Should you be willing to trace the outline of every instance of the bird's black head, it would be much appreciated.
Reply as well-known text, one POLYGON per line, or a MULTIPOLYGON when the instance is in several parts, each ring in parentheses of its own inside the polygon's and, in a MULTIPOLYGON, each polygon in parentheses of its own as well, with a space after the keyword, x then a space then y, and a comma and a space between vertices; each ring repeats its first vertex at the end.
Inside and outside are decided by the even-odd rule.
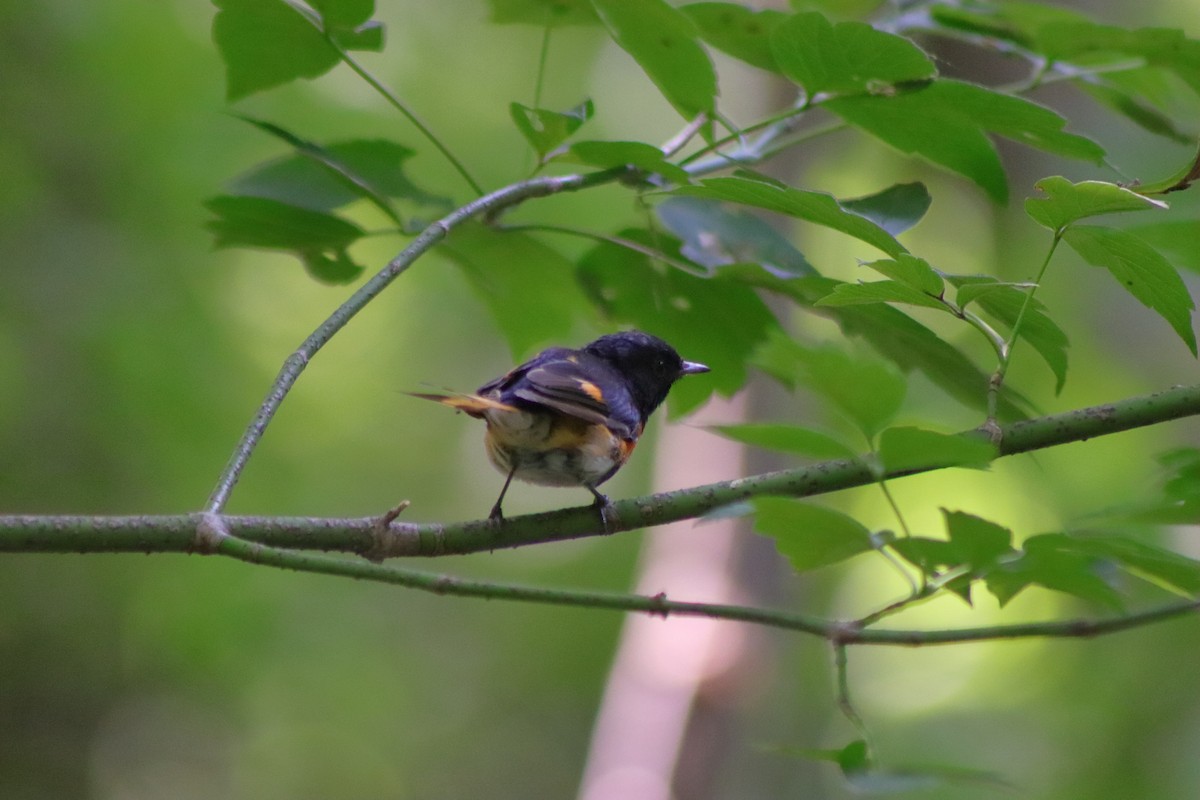
POLYGON ((644 421, 665 399, 674 382, 685 375, 708 372, 710 368, 702 364, 683 360, 673 347, 657 337, 638 331, 627 331, 603 336, 584 347, 584 351, 609 363, 629 381, 631 393, 644 421))

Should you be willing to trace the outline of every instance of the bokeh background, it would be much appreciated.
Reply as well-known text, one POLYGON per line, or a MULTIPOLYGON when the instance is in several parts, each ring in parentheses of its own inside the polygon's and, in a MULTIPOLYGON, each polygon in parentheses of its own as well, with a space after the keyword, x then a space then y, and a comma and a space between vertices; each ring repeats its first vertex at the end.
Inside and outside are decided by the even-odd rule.
MULTIPOLYGON (((198 557, 9 555, 0 559, 0 798, 547 798, 575 796, 622 618, 612 613, 456 599, 198 557)), ((198 509, 282 360, 349 292, 312 282, 292 259, 267 253, 212 250, 201 203, 237 173, 279 152, 277 143, 225 113, 222 66, 209 39, 213 8, 203 2, 92 3, 0 3, 0 513, 170 513, 198 509)), ((852 688, 881 753, 896 763, 946 762, 999 772, 1034 798, 1198 797, 1200 792, 1200 685, 1194 679, 1200 631, 1191 619, 1095 641, 1027 642, 851 653, 852 688)), ((481 517, 499 488, 471 422, 401 394, 428 384, 468 389, 510 365, 512 357, 466 279, 435 253, 404 276, 319 354, 285 404, 235 493, 231 512, 294 515, 369 515, 411 498, 413 520, 481 517)), ((507 116, 509 100, 531 103, 540 31, 489 25, 483 2, 378 2, 389 46, 362 60, 408 100, 489 188, 525 176, 532 162, 507 116)), ((758 632, 752 662, 707 688, 708 730, 681 763, 705 776, 686 797, 849 797, 834 768, 793 757, 788 749, 840 746, 856 735, 835 709, 828 647, 796 635, 758 632)), ((954 502, 1026 534, 1051 529, 1069 517, 1153 491, 1156 451, 1196 440, 1197 426, 1182 422, 1001 464, 989 476, 948 474, 896 484, 916 523, 933 529, 938 503, 954 502)), ((927 178, 935 199, 929 219, 905 241, 946 269, 1028 277, 1046 237, 960 180, 936 174, 850 135, 805 149, 777 169, 842 196, 867 193, 900 179, 927 178)), ((1194 380, 1196 364, 1162 322, 1069 261, 1041 295, 1072 337, 1072 375, 1059 398, 1042 366, 1026 358, 1013 378, 1048 411, 1080 406, 1194 380)), ((590 95, 600 111, 589 136, 665 141, 680 124, 628 59, 593 31, 568 29, 555 36, 544 106, 567 107, 590 95)), ((421 150, 410 169, 422 186, 466 198, 459 179, 363 84, 344 70, 244 100, 236 109, 278 122, 316 141, 386 135, 421 150)), ((431 563, 430 568, 498 580, 622 591, 632 586, 641 537, 621 536, 431 563)), ((859 564, 797 579, 745 534, 750 588, 762 601, 831 614, 859 612, 902 591, 879 566, 859 564)), ((1128 177, 1158 177, 1189 157, 1061 89, 1038 98, 1071 105, 1072 129, 1099 139, 1128 177)), ((1082 613, 1077 605, 1031 592, 1002 615, 984 597, 975 616, 953 603, 929 604, 904 624, 939 626, 1082 613)), ((1170 0, 1073 4, 1114 23, 1171 25, 1200 36, 1200 6, 1170 0)), ((635 213, 620 189, 543 202, 538 218, 606 229, 635 213)), ((723 82, 723 108, 743 123, 783 90, 758 75, 734 70, 723 82)), ((1044 174, 1113 178, 1006 147, 1015 199, 1044 174)), ((854 262, 837 238, 810 231, 802 246, 812 262, 838 276, 853 274, 854 262)), ((510 513, 587 500, 525 486, 510 495, 510 513)), ((651 446, 609 488, 619 497, 649 489, 651 446)), ((777 389, 762 386, 750 405, 768 416, 804 418, 777 389)), ((974 784, 919 788, 914 797, 1001 797, 995 787, 974 784)), ((878 498, 866 492, 836 499, 871 523, 890 524, 878 498)), ((380 266, 403 242, 381 236, 354 251, 364 263, 380 266)), ((944 70, 1003 69, 949 49, 944 70)), ((919 421, 929 389, 916 385, 907 414, 919 421)), ((1193 529, 1174 532, 1180 550, 1200 555, 1193 529)), ((687 599, 687 585, 663 587, 687 599)))

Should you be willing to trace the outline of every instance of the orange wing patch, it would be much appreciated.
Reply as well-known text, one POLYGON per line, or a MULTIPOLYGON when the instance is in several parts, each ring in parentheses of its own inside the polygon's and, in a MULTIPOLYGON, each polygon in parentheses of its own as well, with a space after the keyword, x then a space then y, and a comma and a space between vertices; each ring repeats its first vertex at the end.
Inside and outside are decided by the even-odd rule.
POLYGON ((604 403, 605 399, 602 391, 598 385, 586 380, 580 380, 578 383, 580 389, 592 399, 599 403, 604 403))
POLYGON ((477 395, 469 394, 441 394, 407 393, 414 397, 433 401, 466 413, 474 417, 482 417, 486 411, 492 410, 507 411, 518 411, 515 407, 498 401, 477 395))

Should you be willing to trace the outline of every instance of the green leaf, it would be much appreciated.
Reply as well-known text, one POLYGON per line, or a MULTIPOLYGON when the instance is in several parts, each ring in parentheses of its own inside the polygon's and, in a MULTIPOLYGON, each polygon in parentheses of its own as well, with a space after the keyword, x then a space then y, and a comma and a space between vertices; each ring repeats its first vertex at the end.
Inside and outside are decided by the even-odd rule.
POLYGON ((593 319, 590 304, 573 277, 571 262, 560 253, 528 235, 517 232, 499 233, 477 223, 456 228, 453 237, 438 248, 459 266, 481 299, 485 302, 503 333, 515 360, 523 359, 540 346, 571 339, 581 320, 593 319))
POLYGON ((1167 178, 1152 182, 1142 182, 1137 184, 1136 191, 1140 194, 1146 195, 1163 194, 1185 190, 1191 186, 1193 182, 1200 178, 1200 150, 1197 150, 1189 161, 1167 178))
POLYGON ((773 275, 786 277, 810 275, 816 271, 790 241, 760 217, 740 209, 728 209, 717 201, 686 197, 671 197, 655 206, 656 215, 670 231, 683 241, 682 254, 693 262, 710 268, 752 262, 760 265, 773 275))
POLYGON ((822 104, 847 121, 903 152, 916 154, 962 175, 976 183, 996 202, 1006 202, 1008 194, 1007 182, 995 147, 986 134, 990 133, 1059 155, 1096 162, 1102 161, 1105 151, 1092 141, 1063 131, 1065 120, 1053 111, 1024 99, 960 81, 941 79, 915 91, 905 91, 887 96, 866 96, 835 98, 822 104))
POLYGON ((790 188, 768 180, 742 175, 705 179, 700 186, 681 186, 671 193, 677 196, 696 197, 738 203, 788 215, 836 230, 865 242, 894 257, 906 251, 894 237, 880 226, 864 217, 846 210, 831 195, 790 188))
POLYGON ((715 110, 717 83, 714 67, 707 53, 697 40, 697 28, 689 17, 661 0, 592 0, 593 6, 618 45, 629 53, 672 105, 684 118, 691 120, 701 113, 712 114, 715 110))
POLYGON ((536 109, 514 102, 510 104, 510 114, 516 126, 537 153, 540 159, 572 135, 594 114, 594 106, 590 99, 565 112, 559 112, 543 109, 536 109))
POLYGON ((1075 184, 1059 175, 1039 180, 1034 187, 1045 194, 1046 198, 1030 198, 1025 201, 1025 212, 1037 223, 1051 230, 1057 231, 1081 219, 1104 214, 1167 208, 1166 204, 1112 183, 1099 181, 1085 181, 1075 184))
POLYGON ((935 298, 908 285, 895 281, 878 281, 866 283, 852 284, 845 283, 835 286, 831 293, 817 301, 816 307, 828 307, 854 305, 873 303, 899 303, 930 308, 950 313, 949 307, 935 298))
POLYGON ((853 356, 832 346, 806 347, 796 344, 792 351, 795 359, 793 366, 801 384, 820 394, 859 428, 869 439, 888 424, 899 409, 906 392, 906 382, 903 376, 888 363, 869 357, 853 356))
MULTIPOLYGON (((713 370, 708 375, 679 382, 672 391, 669 402, 673 417, 702 405, 714 390, 730 396, 745 384, 749 355, 779 327, 777 320, 752 287, 725 277, 719 270, 710 277, 701 277, 673 268, 667 268, 643 254, 609 243, 601 243, 583 256, 576 273, 591 301, 612 321, 631 324, 669 340, 686 358, 707 364, 713 370)), ((665 233, 626 229, 617 235, 677 258, 680 242, 665 233)))
POLYGON ((788 424, 749 423, 734 425, 711 426, 709 429, 726 438, 753 446, 791 454, 819 459, 836 459, 853 458, 857 455, 849 446, 830 436, 816 430, 788 424))
POLYGON ((1096 556, 1113 560, 1129 571, 1192 597, 1200 595, 1200 562, 1168 550, 1128 538, 1115 536, 1101 536, 1079 540, 1080 549, 1096 556))
POLYGON ((667 161, 660 149, 647 143, 627 141, 583 141, 572 144, 566 152, 553 158, 554 161, 566 161, 585 164, 601 168, 609 168, 623 166, 632 166, 649 174, 657 174, 672 182, 685 184, 690 181, 690 176, 681 168, 667 161))
POLYGON ((936 74, 936 68, 923 51, 907 39, 875 29, 861 21, 832 24, 819 13, 798 13, 777 25, 771 36, 771 44, 774 57, 784 74, 803 87, 810 98, 822 92, 850 95, 881 92, 896 84, 932 79, 936 74))
POLYGON ((959 5, 937 4, 930 7, 931 19, 938 24, 956 30, 1009 41, 1028 49, 1036 49, 1039 31, 1048 24, 1066 22, 1088 22, 1087 17, 1075 11, 1038 2, 1020 2, 1016 0, 1000 3, 976 3, 959 5))
POLYGON ((1170 221, 1129 227, 1125 230, 1143 240, 1156 249, 1166 252, 1174 265, 1195 272, 1200 272, 1200 247, 1195 246, 1200 240, 1200 220, 1174 220, 1170 221))
POLYGON ((226 66, 226 91, 230 101, 301 78, 311 79, 323 75, 339 63, 339 55, 326 39, 323 30, 343 47, 354 50, 382 50, 382 28, 378 23, 368 22, 375 6, 371 0, 327 0, 310 4, 323 16, 315 17, 297 7, 280 0, 212 0, 218 9, 213 25, 213 39, 226 66))
MULTIPOLYGON (((271 199, 316 211, 330 212, 361 199, 367 199, 382 208, 385 204, 394 214, 399 212, 385 198, 397 198, 411 202, 416 208, 440 214, 451 207, 449 199, 425 192, 410 181, 404 170, 404 163, 414 152, 396 143, 384 140, 353 140, 320 146, 318 154, 298 153, 264 163, 235 178, 230 184, 230 193, 271 199)), ((413 219, 404 227, 409 230, 420 222, 413 219)))
POLYGON ((488 0, 488 5, 491 9, 490 20, 498 24, 528 24, 553 28, 570 25, 596 25, 600 22, 589 0, 488 0))
POLYGON ((216 248, 247 247, 284 250, 296 255, 313 277, 328 283, 344 283, 356 279, 363 269, 349 258, 346 248, 365 234, 361 228, 337 216, 302 208, 268 198, 222 195, 206 201, 205 207, 217 216, 205 224, 213 234, 216 248))
POLYGON ((890 472, 915 470, 937 467, 959 467, 986 468, 997 455, 995 446, 982 438, 959 435, 951 435, 910 427, 895 427, 884 430, 880 436, 877 454, 885 469, 890 472))
POLYGON ((957 296, 960 306, 971 300, 984 312, 1003 323, 1011 332, 1024 307, 1019 337, 1029 343, 1043 359, 1056 378, 1056 394, 1060 392, 1065 384, 1068 368, 1068 336, 1045 312, 1045 306, 1035 298, 1025 307, 1028 292, 1017 286, 997 282, 986 276, 949 276, 949 280, 959 288, 957 296))
POLYGON ((1121 597, 1104 576, 1106 564, 1072 538, 1060 533, 1037 535, 1025 541, 1022 554, 1014 559, 1007 559, 988 574, 986 580, 987 588, 1003 606, 1029 585, 1035 585, 1069 594, 1122 612, 1124 605, 1121 597))
POLYGON ((933 200, 922 182, 914 182, 894 185, 875 194, 859 198, 841 200, 840 204, 846 210, 866 217, 894 236, 898 235, 912 228, 923 218, 933 200))
POLYGON ((1109 228, 1076 225, 1069 228, 1062 237, 1087 263, 1106 268, 1126 290, 1141 302, 1161 315, 1184 341, 1193 354, 1197 355, 1197 344, 1191 321, 1191 314, 1194 304, 1183 281, 1166 259, 1143 240, 1128 232, 1109 228))
POLYGON ((309 275, 320 282, 337 285, 350 283, 358 278, 365 269, 351 260, 346 250, 335 251, 332 255, 318 251, 310 251, 297 253, 309 275))
POLYGON ((1122 87, 1116 86, 1110 80, 1104 82, 1080 81, 1076 85, 1098 101, 1124 116, 1148 132, 1164 137, 1181 144, 1189 144, 1193 142, 1193 137, 1179 129, 1174 120, 1167 115, 1133 95, 1122 87))
MULTIPOLYGON (((239 118, 282 140, 294 148, 299 155, 317 165, 331 178, 355 196, 369 200, 399 227, 403 228, 404 222, 389 200, 386 193, 376 189, 368 179, 343 163, 332 153, 319 145, 305 140, 277 125, 245 116, 239 118)), ((405 148, 401 148, 401 161, 412 153, 405 148)))
POLYGON ((852 518, 840 512, 786 498, 774 497, 758 497, 753 502, 756 509, 755 524, 756 531, 773 539, 777 549, 790 563, 796 571, 801 572, 840 562, 873 549, 869 530, 852 518))
POLYGON ((1042 26, 1038 31, 1038 42, 1044 53, 1051 58, 1059 60, 1093 59, 1098 56, 1114 59, 1131 56, 1145 59, 1149 65, 1172 71, 1195 91, 1200 94, 1200 41, 1188 38, 1182 30, 1162 28, 1128 29, 1101 25, 1086 21, 1052 23, 1042 26))
MULTIPOLYGON (((959 350, 928 328, 894 307, 883 304, 859 305, 840 307, 814 305, 820 298, 830 294, 839 282, 818 276, 785 279, 756 266, 743 264, 725 268, 721 274, 791 299, 835 321, 846 336, 859 338, 869 343, 872 348, 905 371, 918 370, 943 391, 968 407, 985 411, 988 377, 959 350)), ((1000 399, 999 418, 1006 420, 1024 419, 1027 415, 1018 404, 1029 405, 1021 396, 1007 394, 1000 399)), ((780 371, 774 365, 758 364, 786 385, 793 386, 795 377, 791 364, 794 358, 787 356, 787 367, 780 371)), ((781 337, 781 341, 791 345, 791 341, 781 337)))
POLYGON ((214 233, 216 248, 253 247, 290 250, 334 250, 343 249, 365 234, 361 228, 339 217, 293 206, 271 199, 263 198, 221 195, 206 201, 204 206, 219 217, 208 222, 206 227, 214 233))
POLYGON ((756 11, 735 3, 719 2, 701 2, 681 6, 679 10, 689 16, 697 26, 702 38, 712 46, 733 57, 759 68, 773 72, 780 72, 771 50, 770 41, 771 33, 775 26, 787 16, 781 12, 769 9, 756 11))
POLYGON ((895 259, 886 259, 867 263, 863 265, 878 272, 891 279, 911 287, 932 298, 940 298, 944 290, 944 283, 940 274, 924 259, 906 253, 900 255, 895 259))
MULTIPOLYGON (((1036 284, 1028 283, 1005 282, 984 275, 974 275, 970 276, 949 276, 949 280, 956 286, 955 303, 960 309, 964 309, 983 295, 998 291, 1013 290, 1017 291, 1024 295, 1036 284)), ((1031 302, 1031 308, 1043 309, 1042 303, 1034 298, 1031 302)))
POLYGON ((974 574, 982 575, 1014 551, 1012 545, 1012 534, 1010 530, 993 522, 968 513, 943 509, 942 513, 950 543, 953 547, 959 564, 969 566, 974 574))

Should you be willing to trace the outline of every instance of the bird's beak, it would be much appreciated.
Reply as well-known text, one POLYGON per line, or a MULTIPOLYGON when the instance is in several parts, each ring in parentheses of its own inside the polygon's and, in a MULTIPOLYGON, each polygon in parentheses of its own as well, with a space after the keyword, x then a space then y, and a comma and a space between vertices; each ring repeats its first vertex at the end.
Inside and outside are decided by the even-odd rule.
POLYGON ((705 373, 710 371, 709 367, 701 363, 696 362, 684 361, 681 370, 681 375, 687 375, 705 373))

